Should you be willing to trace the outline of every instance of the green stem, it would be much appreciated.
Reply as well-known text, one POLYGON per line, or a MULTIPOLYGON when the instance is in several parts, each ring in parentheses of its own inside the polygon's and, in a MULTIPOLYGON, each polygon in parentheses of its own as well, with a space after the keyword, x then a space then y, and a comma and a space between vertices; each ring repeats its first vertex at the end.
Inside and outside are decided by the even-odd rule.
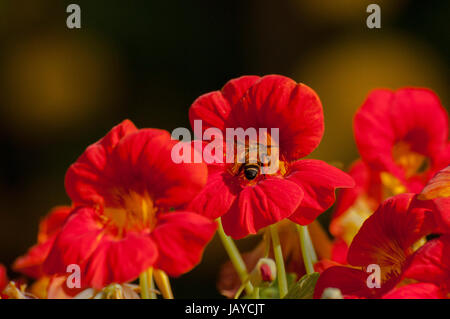
POLYGON ((236 293, 234 297, 234 299, 239 299, 240 296, 245 287, 245 284, 241 284, 241 285, 236 293))
POLYGON ((277 276, 279 287, 280 299, 286 295, 288 291, 287 279, 285 269, 283 255, 282 250, 279 239, 278 231, 275 225, 269 225, 270 230, 272 239, 274 255, 277 268, 277 276))
POLYGON ((141 292, 141 298, 144 299, 156 299, 156 293, 154 292, 153 273, 153 268, 150 267, 149 269, 141 273, 139 277, 139 280, 141 292))
POLYGON ((148 278, 147 271, 145 271, 141 273, 139 277, 139 281, 141 294, 141 298, 144 299, 150 299, 150 293, 148 285, 148 278))
POLYGON ((312 246, 312 242, 310 238, 309 233, 307 229, 307 226, 299 225, 297 224, 296 226, 299 237, 302 254, 307 274, 310 274, 314 272, 313 262, 313 258, 317 260, 317 258, 315 254, 314 249, 312 246))
POLYGON ((264 257, 267 258, 269 257, 271 242, 270 233, 269 229, 266 228, 266 229, 263 236, 265 245, 265 248, 264 257))
POLYGON ((148 284, 150 292, 150 298, 153 299, 157 299, 157 297, 155 291, 155 286, 153 278, 153 269, 151 266, 147 271, 148 275, 148 279, 149 283, 148 284))
MULTIPOLYGON (((248 277, 248 273, 244 262, 234 242, 231 237, 227 236, 224 231, 220 218, 217 219, 218 227, 218 233, 224 247, 227 252, 231 262, 233 265, 242 283, 246 281, 248 277)), ((252 295, 253 291, 253 285, 248 281, 245 285, 245 290, 247 295, 252 295)))
POLYGON ((260 299, 259 292, 259 287, 255 287, 254 290, 252 297, 254 299, 260 299))
POLYGON ((309 233, 309 229, 306 225, 305 227, 305 230, 307 242, 308 251, 309 251, 312 263, 315 264, 318 260, 311 237, 309 233))
POLYGON ((162 294, 165 299, 174 299, 169 277, 167 275, 164 271, 158 269, 154 269, 154 271, 153 278, 157 285, 159 290, 162 294))

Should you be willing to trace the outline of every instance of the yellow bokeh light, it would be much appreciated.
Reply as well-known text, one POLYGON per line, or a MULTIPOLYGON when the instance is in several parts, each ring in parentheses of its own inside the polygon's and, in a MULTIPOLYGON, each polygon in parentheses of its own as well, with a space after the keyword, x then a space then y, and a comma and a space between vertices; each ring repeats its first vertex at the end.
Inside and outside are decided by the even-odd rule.
POLYGON ((325 134, 321 144, 312 156, 329 161, 341 161, 347 164, 358 156, 354 142, 352 125, 354 113, 364 100, 370 91, 379 87, 394 89, 407 86, 428 87, 435 91, 440 97, 444 105, 447 98, 447 92, 448 84, 445 77, 444 67, 438 55, 425 45, 414 41, 408 36, 391 34, 387 36, 377 36, 346 39, 340 39, 332 45, 323 47, 313 52, 301 61, 296 69, 294 78, 298 81, 307 84, 317 91, 323 103, 325 116, 325 134))

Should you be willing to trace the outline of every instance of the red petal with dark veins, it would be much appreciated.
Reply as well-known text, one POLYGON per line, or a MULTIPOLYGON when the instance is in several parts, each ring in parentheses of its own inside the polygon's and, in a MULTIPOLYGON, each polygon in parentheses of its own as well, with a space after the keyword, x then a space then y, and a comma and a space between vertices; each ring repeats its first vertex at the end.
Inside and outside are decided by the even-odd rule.
POLYGON ((383 202, 377 210, 364 223, 358 233, 353 240, 348 252, 347 258, 350 265, 365 267, 370 264, 377 264, 383 267, 394 267, 401 268, 405 261, 407 256, 411 253, 411 246, 425 235, 432 233, 436 226, 434 219, 432 210, 428 206, 420 205, 420 201, 417 200, 415 194, 402 194, 390 198, 383 202))

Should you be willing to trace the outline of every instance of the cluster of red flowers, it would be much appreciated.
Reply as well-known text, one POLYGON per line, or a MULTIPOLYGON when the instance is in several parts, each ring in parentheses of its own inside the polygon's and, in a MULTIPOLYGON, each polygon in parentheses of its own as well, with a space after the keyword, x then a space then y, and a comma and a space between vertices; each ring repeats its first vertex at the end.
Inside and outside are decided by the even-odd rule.
MULTIPOLYGON (((200 262, 205 248, 217 229, 239 277, 238 287, 233 287, 233 295, 239 290, 258 298, 259 292, 277 277, 280 298, 287 293, 285 266, 293 250, 306 265, 297 274, 311 273, 310 262, 320 274, 313 296, 320 298, 327 288, 338 288, 342 297, 359 298, 445 298, 450 294, 450 214, 448 204, 450 192, 450 150, 447 114, 434 93, 425 89, 379 90, 372 92, 355 116, 355 136, 361 159, 353 164, 348 174, 320 160, 302 158, 311 153, 320 143, 324 130, 322 105, 316 93, 309 87, 282 76, 271 75, 262 77, 244 76, 230 81, 220 90, 200 96, 189 109, 189 121, 202 120, 202 129, 215 128, 225 133, 227 128, 279 128, 279 142, 275 145, 269 137, 266 147, 279 149, 278 170, 272 174, 263 174, 259 171, 249 177, 241 163, 174 163, 170 153, 176 143, 167 131, 156 129, 137 129, 128 119, 117 125, 101 139, 87 148, 66 173, 65 189, 73 204, 54 208, 40 224, 37 244, 15 262, 12 269, 37 280, 31 287, 7 281, 5 269, 0 264, 0 288, 3 297, 34 296, 46 298, 97 297, 147 297, 154 294, 153 279, 164 297, 173 298, 167 276, 175 277, 190 271, 200 262), (315 219, 333 205, 337 188, 341 188, 329 230, 335 237, 331 253, 327 252, 328 239, 318 241, 313 227, 320 227, 315 219), (264 232, 263 247, 251 263, 241 258, 231 238, 238 239, 264 232), (294 235, 278 237, 277 229, 286 224, 299 225, 300 244, 286 248, 294 235), (381 281, 379 289, 367 286, 367 267, 373 263, 381 267, 381 281), (80 285, 74 288, 68 287, 68 269, 72 264, 80 268, 80 285), (130 284, 139 277, 140 287, 130 284), (313 244, 321 260, 315 260, 313 244), (272 237, 273 255, 269 253, 271 242, 272 237), (305 225, 310 225, 311 239, 305 225)), ((185 142, 193 157, 198 150, 190 142, 185 142)))
POLYGON ((339 288, 345 298, 444 298, 449 296, 450 290, 449 200, 450 192, 450 145, 448 141, 448 115, 433 92, 424 89, 406 88, 394 92, 386 90, 376 90, 371 93, 354 117, 354 134, 361 158, 352 165, 350 172, 356 183, 354 188, 342 191, 339 196, 330 226, 330 230, 336 238, 330 260, 323 260, 315 266, 322 273, 315 288, 315 296, 320 297, 326 287, 339 288), (379 286, 373 290, 367 286, 367 270, 373 263, 381 269, 379 286))

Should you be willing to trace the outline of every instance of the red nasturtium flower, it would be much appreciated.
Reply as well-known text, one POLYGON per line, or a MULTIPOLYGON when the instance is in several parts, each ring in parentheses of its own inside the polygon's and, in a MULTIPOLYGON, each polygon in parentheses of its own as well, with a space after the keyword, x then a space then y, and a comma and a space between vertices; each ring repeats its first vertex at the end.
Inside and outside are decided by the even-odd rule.
POLYGON ((207 169, 205 164, 175 164, 171 157, 171 148, 178 142, 171 140, 170 134, 166 131, 155 129, 137 129, 128 119, 114 128, 102 139, 89 147, 67 171, 65 183, 66 190, 75 207, 56 239, 49 255, 44 264, 44 270, 50 273, 65 273, 67 264, 78 264, 81 269, 81 280, 83 285, 99 289, 111 283, 121 283, 133 280, 143 271, 150 267, 160 269, 173 276, 177 276, 190 270, 200 261, 203 250, 214 234, 216 225, 208 219, 185 209, 188 202, 202 189, 207 179, 207 169))
MULTIPOLYGON (((436 212, 431 202, 418 200, 416 194, 407 193, 392 197, 383 202, 373 215, 367 219, 354 239, 348 251, 347 260, 352 267, 334 266, 327 269, 321 274, 315 289, 315 298, 320 298, 324 289, 328 287, 339 288, 344 296, 348 298, 394 298, 407 295, 411 298, 420 298, 441 297, 444 292, 431 281, 420 280, 420 285, 414 285, 405 293, 404 285, 411 283, 411 279, 436 278, 441 278, 443 268, 448 273, 448 257, 445 257, 444 248, 448 250, 446 235, 438 239, 428 242, 419 250, 415 252, 425 241, 425 236, 436 232, 441 229, 436 222, 436 212), (381 270, 381 288, 368 288, 367 279, 370 274, 365 271, 370 264, 379 265, 381 270), (420 271, 415 272, 411 268, 418 269, 419 262, 423 262, 425 258, 440 265, 440 273, 421 273, 422 277, 418 276, 420 271), (440 252, 439 254, 429 255, 430 251, 440 252), (439 242, 438 247, 435 242, 439 242)), ((432 272, 432 267, 426 268, 432 272)))
POLYGON ((410 192, 419 193, 429 180, 435 173, 448 165, 450 161, 450 145, 448 139, 448 116, 435 93, 428 89, 416 88, 405 88, 395 91, 380 89, 372 91, 362 106, 355 115, 354 124, 355 139, 362 159, 371 169, 380 172, 381 179, 384 185, 392 190, 392 195, 404 192, 410 192))
POLYGON ((208 184, 192 203, 193 209, 201 214, 210 218, 222 217, 223 226, 226 233, 234 238, 240 238, 256 233, 260 229, 286 218, 303 225, 309 224, 321 213, 332 205, 335 199, 335 189, 339 187, 353 187, 353 181, 348 175, 336 168, 318 160, 298 160, 313 151, 320 142, 324 129, 322 105, 316 93, 309 87, 282 76, 269 75, 264 77, 252 76, 245 76, 229 81, 221 90, 202 95, 194 102, 189 111, 190 122, 194 128, 194 120, 202 120, 202 129, 218 128, 225 137, 227 128, 257 129, 264 128, 269 132, 273 128, 279 128, 279 145, 271 145, 272 140, 269 135, 266 141, 257 141, 269 148, 278 148, 279 158, 279 170, 273 174, 259 174, 248 178, 242 169, 242 163, 229 163, 209 165, 208 184))
POLYGON ((354 133, 359 152, 362 159, 355 162, 350 169, 349 173, 355 180, 356 186, 352 189, 345 189, 340 191, 337 198, 336 206, 330 226, 330 231, 335 237, 342 238, 349 244, 361 225, 367 217, 371 215, 379 204, 385 199, 391 196, 407 192, 419 193, 431 177, 439 170, 450 164, 450 150, 448 138, 448 117, 437 96, 431 90, 415 88, 406 88, 395 91, 380 89, 372 91, 356 114, 354 120, 354 133))

